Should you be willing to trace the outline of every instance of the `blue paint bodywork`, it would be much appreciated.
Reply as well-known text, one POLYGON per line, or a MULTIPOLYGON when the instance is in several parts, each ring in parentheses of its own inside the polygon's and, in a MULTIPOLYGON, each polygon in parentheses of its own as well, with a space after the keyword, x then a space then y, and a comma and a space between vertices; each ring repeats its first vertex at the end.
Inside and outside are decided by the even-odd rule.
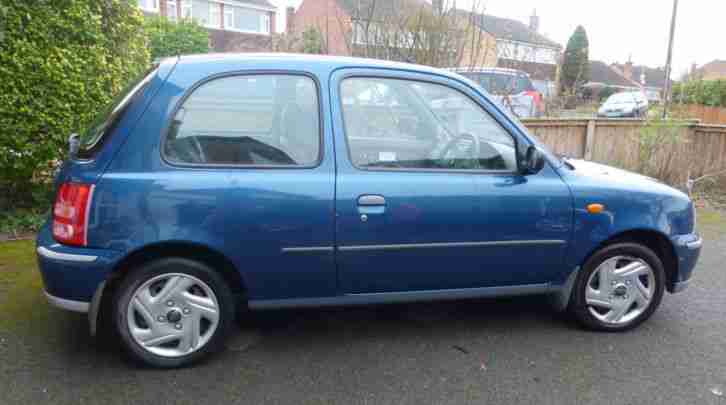
POLYGON ((496 106, 478 86, 454 73, 418 66, 357 59, 282 55, 209 55, 169 59, 162 63, 149 86, 137 97, 100 151, 89 161, 66 161, 56 182, 95 183, 86 248, 63 246, 53 240, 47 223, 38 236, 37 244, 55 252, 99 256, 93 263, 75 263, 38 257, 48 293, 70 300, 89 302, 97 288, 129 255, 174 242, 218 253, 232 263, 240 275, 252 307, 348 303, 383 302, 421 298, 449 298, 558 291, 577 267, 604 242, 627 231, 648 231, 668 239, 679 262, 674 282, 688 281, 700 250, 688 246, 695 241, 693 206, 686 195, 648 178, 589 163, 574 161, 575 171, 553 156, 513 118, 496 106), (517 141, 519 150, 535 144, 545 150, 547 163, 539 174, 360 170, 352 165, 347 149, 338 92, 339 81, 349 76, 378 76, 429 81, 450 86, 468 95, 490 113, 517 141), (279 72, 305 74, 315 79, 319 88, 323 154, 319 166, 304 169, 200 168, 175 166, 166 162, 160 153, 162 140, 179 103, 197 84, 214 76, 233 73, 279 72), (387 201, 383 207, 362 207, 356 202, 361 195, 384 195, 387 201), (605 204, 606 212, 590 215, 585 208, 590 203, 605 204), (354 249, 374 245, 391 247, 387 249, 354 249))

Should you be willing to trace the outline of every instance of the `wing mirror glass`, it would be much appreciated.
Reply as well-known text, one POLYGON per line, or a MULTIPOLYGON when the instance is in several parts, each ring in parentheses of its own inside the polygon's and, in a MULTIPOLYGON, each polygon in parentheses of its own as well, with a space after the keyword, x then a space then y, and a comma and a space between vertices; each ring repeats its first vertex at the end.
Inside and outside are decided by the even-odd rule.
POLYGON ((533 146, 528 146, 525 153, 525 157, 521 168, 522 174, 526 175, 530 175, 538 173, 543 169, 545 163, 545 159, 544 155, 537 147, 533 146))

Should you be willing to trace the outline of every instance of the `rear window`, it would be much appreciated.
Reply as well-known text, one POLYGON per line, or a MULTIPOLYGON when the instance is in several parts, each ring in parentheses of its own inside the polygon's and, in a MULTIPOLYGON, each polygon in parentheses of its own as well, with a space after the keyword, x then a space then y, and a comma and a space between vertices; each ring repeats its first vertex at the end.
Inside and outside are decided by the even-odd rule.
POLYGON ((90 158, 99 148, 103 141, 113 130, 137 95, 143 93, 143 89, 147 86, 155 75, 158 69, 158 65, 155 65, 132 81, 108 104, 99 112, 87 129, 80 136, 80 145, 78 157, 86 159, 90 158))
POLYGON ((313 167, 319 162, 321 145, 318 93, 316 84, 310 77, 299 75, 257 75, 233 76, 216 79, 199 86, 183 103, 176 113, 164 143, 164 156, 171 163, 199 165, 225 165, 262 167, 271 166, 313 167))

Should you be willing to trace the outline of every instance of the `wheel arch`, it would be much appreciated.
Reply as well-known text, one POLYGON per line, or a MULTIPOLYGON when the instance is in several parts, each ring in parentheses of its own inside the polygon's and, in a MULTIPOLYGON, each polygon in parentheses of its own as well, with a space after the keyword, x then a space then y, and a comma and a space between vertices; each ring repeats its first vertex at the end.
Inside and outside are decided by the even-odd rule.
POLYGON ((104 321, 104 317, 101 313, 107 314, 110 309, 113 296, 118 286, 130 270, 152 261, 167 257, 176 257, 188 259, 203 263, 219 273, 224 279, 237 299, 239 307, 246 305, 246 299, 247 285, 242 274, 228 257, 216 250, 205 245, 189 242, 167 241, 144 246, 130 252, 115 265, 106 280, 99 288, 94 299, 98 304, 91 306, 95 309, 89 313, 90 329, 92 335, 96 335, 98 323, 104 321))
POLYGON ((581 267, 597 252, 606 247, 618 243, 635 243, 643 245, 653 251, 659 258, 663 264, 666 277, 666 287, 667 291, 672 292, 674 283, 677 278, 678 270, 678 259, 672 242, 664 233, 651 229, 630 229, 613 235, 596 245, 581 261, 578 265, 581 267))
POLYGON ((232 261, 222 253, 206 245, 189 242, 168 241, 144 246, 129 253, 115 265, 108 278, 108 282, 112 284, 123 277, 131 269, 152 261, 167 257, 176 257, 188 259, 200 262, 209 266, 221 275, 234 293, 241 293, 246 291, 246 284, 242 275, 232 261))

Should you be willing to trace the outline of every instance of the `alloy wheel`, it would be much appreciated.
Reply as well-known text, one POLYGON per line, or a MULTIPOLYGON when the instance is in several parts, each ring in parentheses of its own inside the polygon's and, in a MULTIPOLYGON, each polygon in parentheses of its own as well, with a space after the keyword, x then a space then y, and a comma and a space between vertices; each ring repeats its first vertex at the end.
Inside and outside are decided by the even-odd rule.
POLYGON ((127 324, 130 334, 136 343, 145 350, 158 356, 171 358, 184 356, 195 352, 209 342, 219 324, 220 314, 219 302, 212 289, 204 282, 188 274, 170 273, 151 278, 134 291, 127 308, 127 324))
POLYGON ((652 268, 646 262, 641 259, 625 256, 616 256, 606 260, 600 264, 590 276, 586 285, 585 299, 588 311, 593 316, 605 324, 616 325, 623 325, 632 321, 647 310, 653 300, 656 287, 655 274, 652 268))

